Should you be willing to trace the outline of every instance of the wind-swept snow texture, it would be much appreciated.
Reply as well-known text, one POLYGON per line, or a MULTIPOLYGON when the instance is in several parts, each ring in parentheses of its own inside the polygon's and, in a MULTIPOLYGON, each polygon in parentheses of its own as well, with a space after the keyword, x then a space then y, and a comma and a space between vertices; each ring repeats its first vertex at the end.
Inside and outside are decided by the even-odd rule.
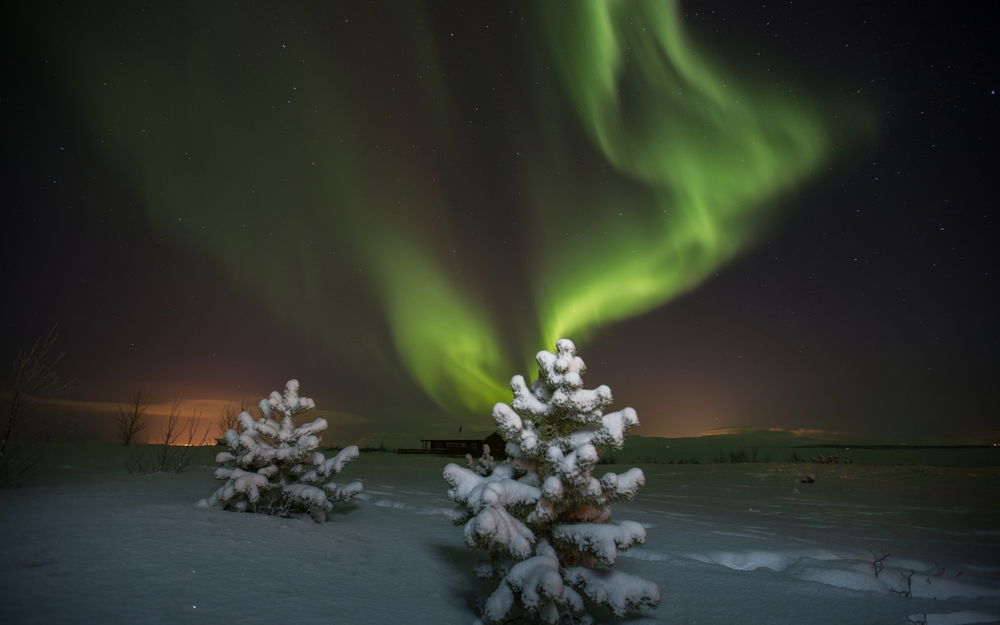
POLYGON ((505 444, 508 459, 489 472, 484 469, 494 463, 487 452, 478 464, 467 458, 468 469, 450 463, 444 471, 451 499, 463 507, 455 520, 463 524, 467 545, 491 551, 492 565, 476 567, 478 576, 501 578, 500 584, 482 607, 482 620, 498 624, 519 613, 534 621, 549 624, 592 621, 586 603, 602 607, 618 619, 641 608, 658 605, 661 594, 656 584, 632 575, 609 570, 622 552, 646 540, 646 529, 636 521, 611 522, 611 503, 630 501, 646 480, 641 469, 633 468, 620 474, 608 471, 599 479, 592 475, 602 450, 622 448, 626 431, 639 423, 633 408, 603 413, 612 402, 611 390, 603 385, 591 390, 584 389, 582 376, 587 369, 571 340, 559 339, 555 352, 538 352, 539 378, 529 389, 522 375, 511 380, 514 398, 510 405, 497 403, 492 413, 505 444))
MULTIPOLYGON (((479 601, 497 585, 465 574, 480 557, 446 519, 453 507, 441 486, 442 457, 361 452, 366 490, 333 510, 326 523, 256 514, 229 514, 192 505, 212 479, 214 448, 199 449, 188 472, 131 475, 124 469, 129 451, 119 445, 55 444, 22 488, 0 490, 0 623, 7 625, 119 624, 184 625, 307 623, 394 625, 470 625, 479 601)), ((1000 468, 948 468, 916 466, 717 464, 688 465, 644 464, 647 481, 636 500, 615 504, 615 515, 638 522, 647 530, 646 543, 620 553, 612 571, 642 577, 660 586, 661 606, 622 620, 623 625, 904 625, 926 617, 927 625, 964 625, 999 622, 1000 598, 1000 468), (872 553, 890 553, 876 582, 872 569, 872 553), (912 597, 897 594, 912 569, 912 597), (846 570, 868 586, 840 584, 846 570), (797 482, 804 469, 816 475, 814 485, 797 482)), ((619 474, 630 467, 610 465, 619 474)))
POLYGON ((215 471, 215 478, 226 481, 211 496, 198 502, 204 506, 218 506, 237 511, 256 511, 283 516, 304 513, 321 523, 337 501, 348 501, 362 490, 362 484, 356 481, 341 486, 329 479, 341 471, 346 464, 358 457, 359 451, 356 446, 348 446, 329 459, 316 449, 320 441, 318 434, 327 428, 327 421, 322 418, 297 426, 293 417, 316 407, 312 399, 298 396, 299 382, 293 378, 287 382, 283 393, 273 392, 259 403, 261 418, 256 420, 245 410, 238 417, 240 432, 231 429, 226 432, 224 440, 228 450, 217 454, 216 461, 223 466, 215 471))

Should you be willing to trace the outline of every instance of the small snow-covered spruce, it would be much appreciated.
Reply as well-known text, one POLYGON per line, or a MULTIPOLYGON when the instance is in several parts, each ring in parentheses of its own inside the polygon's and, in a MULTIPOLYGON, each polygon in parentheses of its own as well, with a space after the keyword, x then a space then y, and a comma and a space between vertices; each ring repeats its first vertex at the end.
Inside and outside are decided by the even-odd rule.
POLYGON ((610 388, 603 385, 591 390, 583 389, 584 364, 571 340, 559 339, 556 353, 538 352, 539 378, 530 388, 520 374, 512 378, 513 402, 496 404, 492 413, 506 445, 507 458, 487 474, 469 459, 470 469, 451 463, 443 470, 450 498, 461 506, 455 522, 463 525, 467 545, 491 551, 491 561, 478 564, 475 572, 481 577, 501 577, 501 583, 483 605, 482 622, 499 623, 516 613, 516 603, 527 618, 546 624, 593 622, 585 612, 587 603, 606 606, 617 619, 642 606, 657 606, 661 595, 655 583, 610 568, 620 552, 645 541, 645 528, 632 521, 610 523, 612 502, 631 500, 645 480, 641 469, 633 468, 619 474, 608 472, 598 479, 591 475, 602 450, 622 448, 626 431, 639 423, 632 407, 605 414, 603 410, 612 403, 610 388))
POLYGON ((360 454, 357 446, 348 446, 329 459, 317 450, 320 440, 318 434, 327 428, 327 421, 322 418, 297 426, 293 418, 315 407, 312 399, 298 396, 299 382, 293 379, 286 382, 283 394, 276 391, 258 404, 262 417, 256 420, 245 410, 238 417, 239 431, 228 429, 223 440, 228 450, 217 454, 216 462, 224 466, 215 471, 215 478, 226 481, 214 494, 198 503, 205 506, 221 506, 228 510, 258 512, 287 516, 304 512, 321 523, 337 501, 348 501, 363 489, 358 480, 341 486, 329 480, 360 454))
POLYGON ((488 444, 484 444, 480 459, 474 459, 471 454, 466 454, 466 464, 468 468, 484 476, 489 475, 496 467, 495 459, 492 457, 490 448, 488 444))

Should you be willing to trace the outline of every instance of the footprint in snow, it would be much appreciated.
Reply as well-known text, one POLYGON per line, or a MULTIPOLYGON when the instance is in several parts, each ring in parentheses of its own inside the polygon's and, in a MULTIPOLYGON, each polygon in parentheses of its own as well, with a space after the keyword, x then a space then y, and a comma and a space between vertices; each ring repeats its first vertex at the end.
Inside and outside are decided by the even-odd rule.
POLYGON ((671 560, 673 557, 667 554, 640 547, 633 547, 627 551, 619 553, 619 556, 622 557, 646 561, 664 561, 671 560))
POLYGON ((379 500, 374 503, 375 506, 393 508, 403 510, 413 510, 414 506, 409 505, 402 502, 388 500, 379 500))

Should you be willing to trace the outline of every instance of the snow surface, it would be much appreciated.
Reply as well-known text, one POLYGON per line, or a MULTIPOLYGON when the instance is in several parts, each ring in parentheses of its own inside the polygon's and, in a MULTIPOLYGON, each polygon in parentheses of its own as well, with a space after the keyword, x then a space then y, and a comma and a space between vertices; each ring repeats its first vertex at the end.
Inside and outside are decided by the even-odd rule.
MULTIPOLYGON (((195 502, 214 486, 214 449, 201 450, 193 467, 181 474, 130 475, 124 470, 126 455, 117 446, 80 444, 56 450, 23 487, 0 490, 0 623, 276 623, 346 623, 471 624, 497 583, 476 579, 471 570, 484 555, 465 546, 462 528, 448 520, 453 509, 441 471, 452 458, 363 453, 364 489, 352 503, 335 508, 327 523, 197 507, 195 502)), ((875 624, 883 625, 1000 623, 1000 468, 942 468, 915 466, 732 464, 671 465, 642 464, 647 482, 633 501, 615 505, 613 521, 630 518, 648 530, 646 543, 619 554, 614 570, 658 583, 664 599, 659 607, 625 619, 628 624, 726 625, 875 624), (873 554, 889 554, 877 579, 872 568, 873 554), (804 471, 815 474, 815 484, 798 482, 804 471)), ((614 622, 609 612, 597 620, 614 622)))

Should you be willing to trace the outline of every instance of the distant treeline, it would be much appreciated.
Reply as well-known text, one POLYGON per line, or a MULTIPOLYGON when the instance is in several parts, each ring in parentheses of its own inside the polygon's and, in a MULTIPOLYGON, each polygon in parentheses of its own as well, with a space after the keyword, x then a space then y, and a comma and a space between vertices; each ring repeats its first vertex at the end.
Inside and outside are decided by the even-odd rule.
POLYGON ((849 444, 813 444, 792 446, 795 448, 854 449, 887 450, 936 449, 979 449, 996 447, 993 445, 980 444, 972 445, 932 445, 888 444, 861 444, 857 445, 849 444))

